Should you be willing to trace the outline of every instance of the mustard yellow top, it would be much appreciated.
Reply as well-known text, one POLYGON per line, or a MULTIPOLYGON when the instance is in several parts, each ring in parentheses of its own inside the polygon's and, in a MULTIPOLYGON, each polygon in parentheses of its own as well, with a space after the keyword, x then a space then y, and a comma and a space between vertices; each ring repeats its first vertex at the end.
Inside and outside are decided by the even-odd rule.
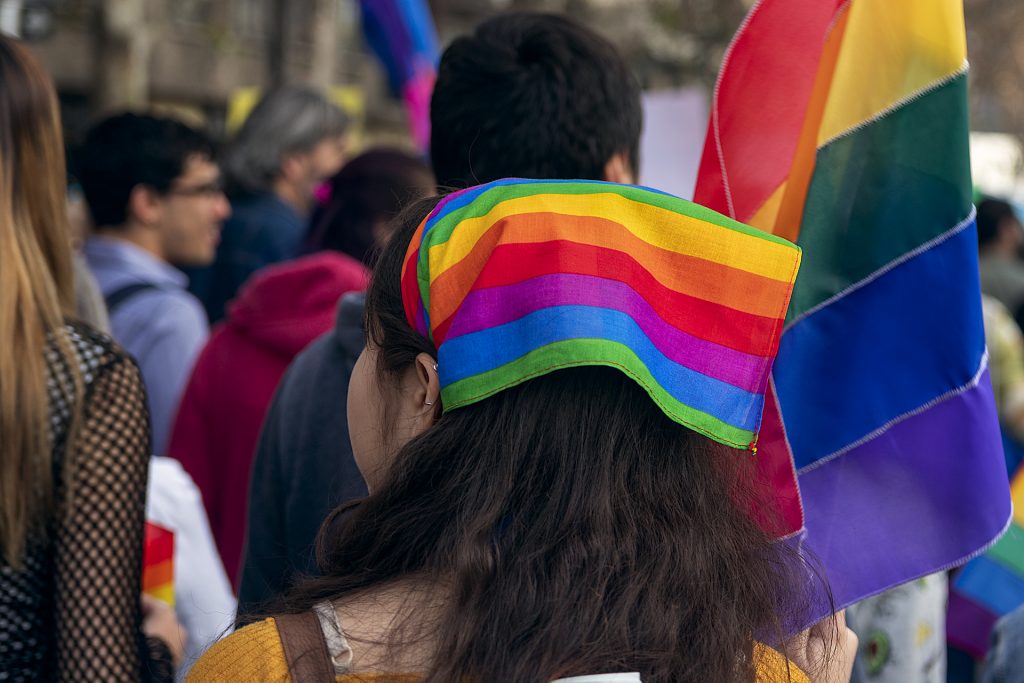
MULTIPOLYGON (((214 644, 193 666, 186 683, 233 683, 237 681, 248 681, 268 683, 294 683, 289 674, 283 648, 274 619, 270 618, 250 625, 214 644)), ((776 650, 757 644, 755 650, 757 661, 757 683, 810 683, 808 677, 794 665, 789 662, 776 650)), ((386 680, 390 683, 401 681, 415 683, 418 677, 410 675, 400 676, 393 675, 359 674, 337 676, 337 683, 369 683, 386 680)))

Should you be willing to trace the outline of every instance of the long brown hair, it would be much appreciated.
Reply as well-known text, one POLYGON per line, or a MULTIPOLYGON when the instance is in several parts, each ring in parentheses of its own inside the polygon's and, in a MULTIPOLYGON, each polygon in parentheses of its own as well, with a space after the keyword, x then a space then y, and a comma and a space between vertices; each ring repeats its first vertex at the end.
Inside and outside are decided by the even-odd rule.
MULTIPOLYGON (((53 501, 52 461, 48 430, 47 372, 44 349, 48 335, 66 355, 68 348, 62 327, 64 315, 73 309, 73 280, 65 195, 66 181, 63 142, 57 100, 51 80, 37 60, 21 43, 0 35, 0 328, 5 336, 0 346, 0 540, 4 560, 18 567, 29 534, 44 527, 43 521, 53 501)), ((71 396, 75 387, 62 388, 71 396)))
MULTIPOLYGON (((438 617, 415 632, 403 628, 389 646, 398 649, 428 635, 436 645, 423 679, 429 683, 467 680, 536 683, 567 676, 614 671, 639 671, 647 683, 696 680, 747 681, 755 679, 754 639, 778 641, 790 614, 800 611, 804 575, 794 552, 770 539, 743 511, 765 493, 754 485, 750 455, 715 443, 668 419, 635 383, 613 368, 565 369, 527 382, 478 403, 443 414, 432 427, 399 450, 381 487, 358 504, 340 507, 324 525, 317 548, 322 577, 300 586, 284 603, 294 611, 412 576, 452 588, 438 617)), ((437 199, 414 204, 400 219, 398 230, 381 255, 366 299, 368 338, 377 347, 379 380, 390 384, 412 365, 418 353, 435 353, 431 343, 406 324, 399 285, 404 253, 413 230, 437 199)))

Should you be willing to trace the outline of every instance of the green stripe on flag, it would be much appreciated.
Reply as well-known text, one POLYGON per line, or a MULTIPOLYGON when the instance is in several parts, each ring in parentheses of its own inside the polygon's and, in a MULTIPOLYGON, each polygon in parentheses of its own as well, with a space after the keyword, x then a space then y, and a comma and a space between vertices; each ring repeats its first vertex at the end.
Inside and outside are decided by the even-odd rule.
POLYGON ((987 556, 1013 572, 1024 579, 1024 528, 1014 524, 1009 529, 1005 535, 988 551, 987 556))
POLYGON ((844 137, 835 140, 819 150, 804 209, 799 242, 805 253, 789 313, 790 320, 866 277, 892 261, 953 228, 970 213, 972 190, 969 166, 967 94, 966 75, 961 75, 844 137))

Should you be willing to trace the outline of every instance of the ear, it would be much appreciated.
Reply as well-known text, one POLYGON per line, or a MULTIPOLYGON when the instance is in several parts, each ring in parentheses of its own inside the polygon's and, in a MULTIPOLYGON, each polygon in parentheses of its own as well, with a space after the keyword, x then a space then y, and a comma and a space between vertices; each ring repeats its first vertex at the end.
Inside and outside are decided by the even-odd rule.
POLYGON ((436 360, 430 355, 426 353, 417 354, 413 369, 414 383, 412 394, 420 406, 420 410, 416 414, 416 432, 421 433, 434 424, 441 412, 440 387, 436 360))
POLYGON ((163 208, 163 198, 153 189, 144 185, 137 185, 131 190, 128 201, 128 217, 143 225, 149 226, 160 222, 163 208))
POLYGON ((609 158, 604 167, 603 180, 610 182, 622 184, 635 184, 637 179, 629 162, 627 151, 621 151, 609 158))

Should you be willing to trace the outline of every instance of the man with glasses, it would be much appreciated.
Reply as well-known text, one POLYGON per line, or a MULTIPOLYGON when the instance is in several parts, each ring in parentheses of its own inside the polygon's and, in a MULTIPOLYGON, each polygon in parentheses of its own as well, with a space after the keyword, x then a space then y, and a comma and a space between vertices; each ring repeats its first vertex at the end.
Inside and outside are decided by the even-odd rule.
POLYGON ((76 168, 95 227, 83 250, 109 308, 113 336, 138 361, 147 389, 151 418, 154 453, 164 455, 179 399, 196 358, 210 332, 202 304, 186 290, 188 279, 177 267, 205 266, 213 261, 222 225, 232 211, 222 190, 211 142, 202 134, 175 120, 123 113, 103 121, 90 130, 80 151, 76 168))

